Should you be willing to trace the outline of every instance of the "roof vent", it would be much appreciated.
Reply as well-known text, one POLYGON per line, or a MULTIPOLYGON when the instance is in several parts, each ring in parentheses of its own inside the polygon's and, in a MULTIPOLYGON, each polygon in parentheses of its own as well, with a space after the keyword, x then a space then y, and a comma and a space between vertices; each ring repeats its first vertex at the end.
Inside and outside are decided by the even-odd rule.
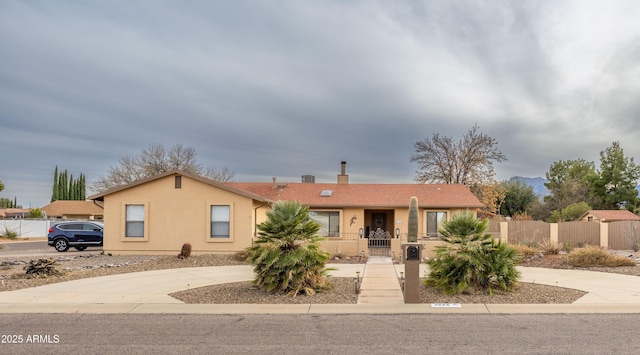
POLYGON ((333 190, 322 190, 322 192, 320 194, 321 197, 331 197, 333 192, 333 190))

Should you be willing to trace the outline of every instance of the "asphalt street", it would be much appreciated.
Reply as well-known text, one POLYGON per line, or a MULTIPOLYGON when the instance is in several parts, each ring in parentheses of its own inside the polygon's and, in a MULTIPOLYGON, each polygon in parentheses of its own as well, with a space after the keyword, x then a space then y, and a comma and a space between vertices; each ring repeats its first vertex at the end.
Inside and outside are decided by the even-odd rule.
MULTIPOLYGON (((0 314, 0 354, 146 354, 150 353, 163 354, 187 353, 204 354, 241 354, 256 353, 291 354, 422 354, 636 354, 640 348, 640 338, 636 335, 640 326, 640 314, 410 314, 186 314, 112 314, 62 313, 40 314, 0 314)), ((5 243, 0 256, 59 254, 46 245, 46 241, 5 243)), ((97 247, 93 252, 101 252, 97 247)))
POLYGON ((605 314, 471 315, 442 314, 402 315, 152 315, 36 314, 0 314, 0 353, 7 354, 173 354, 178 353, 207 354, 475 354, 483 353, 500 354, 636 354, 640 346, 637 330, 640 326, 640 314, 605 314))
POLYGON ((47 240, 36 240, 34 241, 8 241, 0 243, 3 246, 0 249, 0 257, 42 257, 61 256, 67 254, 72 255, 78 253, 98 253, 102 252, 102 247, 92 247, 88 248, 84 251, 80 252, 73 248, 70 248, 66 253, 59 253, 52 247, 47 245, 47 240))

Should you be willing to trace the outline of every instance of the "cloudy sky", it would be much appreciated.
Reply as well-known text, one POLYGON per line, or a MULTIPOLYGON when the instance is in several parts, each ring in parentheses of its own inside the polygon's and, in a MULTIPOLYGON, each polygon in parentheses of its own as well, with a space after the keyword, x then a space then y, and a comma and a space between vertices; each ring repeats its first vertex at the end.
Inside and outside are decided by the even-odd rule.
POLYGON ((0 180, 6 185, 0 196, 16 200, 25 207, 41 207, 49 202, 55 165, 77 177, 82 171, 89 181, 106 174, 121 156, 137 153, 154 142, 170 147, 178 143, 196 148, 200 164, 236 171, 236 181, 299 181, 302 174, 316 175, 316 182, 334 182, 344 159, 351 182, 411 183, 417 166, 409 161, 415 142, 439 134, 458 139, 477 123, 481 132, 496 138, 508 161, 496 164, 497 179, 543 176, 553 161, 582 158, 599 163, 599 152, 618 140, 627 155, 640 160, 640 1, 540 1, 342 1, 241 1, 158 1, 0 1, 0 180))

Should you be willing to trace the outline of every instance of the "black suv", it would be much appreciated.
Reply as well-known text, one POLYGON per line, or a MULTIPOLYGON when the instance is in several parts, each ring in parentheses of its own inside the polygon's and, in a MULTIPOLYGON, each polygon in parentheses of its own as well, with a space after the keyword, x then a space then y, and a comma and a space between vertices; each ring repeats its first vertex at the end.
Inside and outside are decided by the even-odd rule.
POLYGON ((53 247, 59 252, 65 252, 72 246, 81 252, 90 246, 103 246, 103 233, 104 227, 103 223, 97 222, 64 222, 52 226, 48 231, 48 245, 53 247))

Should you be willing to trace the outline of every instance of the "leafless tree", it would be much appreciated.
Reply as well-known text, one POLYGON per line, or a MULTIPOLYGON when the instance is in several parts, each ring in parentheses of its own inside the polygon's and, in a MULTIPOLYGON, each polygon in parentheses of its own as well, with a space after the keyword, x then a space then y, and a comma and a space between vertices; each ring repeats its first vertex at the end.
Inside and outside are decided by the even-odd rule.
POLYGON ((217 181, 232 181, 236 173, 225 167, 221 170, 217 170, 213 168, 205 168, 197 163, 197 154, 194 148, 177 144, 168 150, 161 144, 151 144, 138 155, 128 155, 119 157, 119 165, 110 167, 108 174, 97 179, 92 185, 92 189, 98 192, 105 191, 112 188, 121 186, 149 177, 167 172, 173 170, 178 170, 202 176, 217 181))
POLYGON ((497 140, 480 132, 477 123, 460 141, 456 142, 450 137, 433 134, 432 138, 414 143, 415 152, 411 157, 411 161, 419 164, 415 180, 422 183, 439 183, 472 185, 492 182, 494 178, 493 161, 501 162, 506 160, 506 156, 497 148, 497 140))

